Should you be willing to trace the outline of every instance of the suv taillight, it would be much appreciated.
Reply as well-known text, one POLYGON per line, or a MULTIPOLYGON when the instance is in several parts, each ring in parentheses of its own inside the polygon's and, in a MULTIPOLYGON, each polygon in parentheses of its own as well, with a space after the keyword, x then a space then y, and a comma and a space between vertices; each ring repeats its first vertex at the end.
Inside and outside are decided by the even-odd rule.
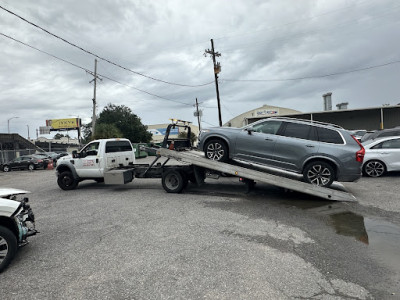
POLYGON ((356 161, 362 163, 365 155, 365 150, 361 143, 353 136, 352 136, 353 138, 361 148, 360 150, 356 152, 356 161))

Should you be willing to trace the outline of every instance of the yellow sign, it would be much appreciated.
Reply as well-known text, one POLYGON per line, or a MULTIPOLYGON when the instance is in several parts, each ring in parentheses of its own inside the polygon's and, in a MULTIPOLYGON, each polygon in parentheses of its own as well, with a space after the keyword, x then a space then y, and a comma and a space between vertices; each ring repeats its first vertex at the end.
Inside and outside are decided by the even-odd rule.
POLYGON ((53 128, 51 129, 73 129, 81 127, 79 125, 79 123, 78 118, 71 118, 67 119, 58 119, 46 120, 46 126, 49 126, 53 128))

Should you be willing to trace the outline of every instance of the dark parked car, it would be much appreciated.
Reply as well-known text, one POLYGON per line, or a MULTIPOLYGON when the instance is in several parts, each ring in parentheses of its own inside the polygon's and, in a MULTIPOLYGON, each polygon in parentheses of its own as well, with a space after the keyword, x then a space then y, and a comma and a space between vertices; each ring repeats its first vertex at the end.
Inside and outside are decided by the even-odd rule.
POLYGON ((42 160, 43 162, 43 169, 46 169, 48 165, 52 160, 52 158, 45 154, 40 153, 37 153, 30 155, 31 156, 35 158, 35 159, 42 160))
POLYGON ((335 125, 290 118, 277 117, 262 120, 242 128, 220 127, 202 130, 199 136, 199 149, 203 150, 207 158, 220 161, 226 161, 233 159, 269 166, 302 174, 306 182, 321 186, 330 186, 334 180, 341 181, 355 181, 361 177, 361 168, 365 151, 363 147, 347 130, 335 125))
POLYGON ((11 170, 20 170, 25 169, 32 170, 44 167, 44 163, 43 159, 37 158, 30 155, 25 155, 27 156, 21 156, 10 161, 2 165, 1 167, 4 172, 7 172, 11 170))
POLYGON ((364 135, 361 139, 362 144, 363 143, 369 140, 374 140, 378 138, 380 138, 392 136, 400 136, 400 128, 398 125, 398 127, 387 129, 380 130, 376 131, 371 134, 367 135, 368 134, 364 135))

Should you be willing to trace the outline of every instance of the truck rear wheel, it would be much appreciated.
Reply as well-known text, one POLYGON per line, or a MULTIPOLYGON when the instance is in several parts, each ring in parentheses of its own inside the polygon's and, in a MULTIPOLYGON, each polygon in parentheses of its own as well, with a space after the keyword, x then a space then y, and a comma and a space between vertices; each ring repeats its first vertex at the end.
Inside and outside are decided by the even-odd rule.
POLYGON ((187 184, 187 178, 186 178, 177 170, 170 170, 163 173, 162 178, 162 185, 166 192, 171 193, 180 193, 187 184))
POLYGON ((73 177, 73 174, 69 171, 63 171, 58 177, 57 182, 60 188, 64 190, 71 190, 75 189, 78 185, 78 181, 73 177))

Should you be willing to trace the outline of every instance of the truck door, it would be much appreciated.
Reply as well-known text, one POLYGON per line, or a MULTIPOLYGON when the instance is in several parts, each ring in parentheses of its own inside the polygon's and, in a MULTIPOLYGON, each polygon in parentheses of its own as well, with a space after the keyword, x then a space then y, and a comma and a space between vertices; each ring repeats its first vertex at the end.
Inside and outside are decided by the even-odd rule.
POLYGON ((79 177, 88 178, 98 178, 102 177, 102 173, 100 169, 100 156, 98 152, 99 150, 99 142, 92 142, 87 145, 81 150, 79 155, 80 157, 75 159, 75 166, 77 173, 79 177))

